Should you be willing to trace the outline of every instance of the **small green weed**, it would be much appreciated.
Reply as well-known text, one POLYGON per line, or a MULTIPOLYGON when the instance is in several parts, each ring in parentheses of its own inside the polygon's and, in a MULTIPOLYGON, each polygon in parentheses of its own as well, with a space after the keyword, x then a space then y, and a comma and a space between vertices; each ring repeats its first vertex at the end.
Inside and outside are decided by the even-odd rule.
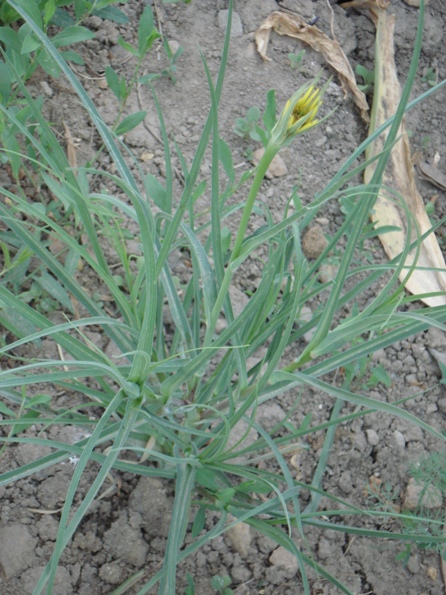
POLYGON ((355 70, 356 74, 363 79, 363 84, 358 84, 358 88, 365 93, 369 92, 373 89, 374 83, 375 74, 373 70, 369 70, 365 67, 360 64, 357 64, 355 70))
POLYGON ((227 576, 223 576, 215 575, 211 580, 211 585, 215 592, 221 595, 233 595, 233 590, 228 587, 232 582, 230 577, 226 575, 227 576))
POLYGON ((422 77, 422 81, 432 87, 434 87, 437 83, 438 85, 438 70, 435 68, 431 66, 432 67, 428 67, 425 73, 422 77))
POLYGON ((303 49, 298 52, 294 53, 288 53, 288 58, 292 69, 300 69, 302 65, 303 60, 306 53, 307 52, 303 49))

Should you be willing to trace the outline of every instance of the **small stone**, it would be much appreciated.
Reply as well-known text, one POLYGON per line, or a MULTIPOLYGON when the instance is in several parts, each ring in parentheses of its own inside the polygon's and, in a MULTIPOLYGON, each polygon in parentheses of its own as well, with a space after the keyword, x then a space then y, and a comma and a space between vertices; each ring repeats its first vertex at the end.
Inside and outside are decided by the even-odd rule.
POLYGON ((376 431, 372 429, 367 429, 369 430, 366 430, 367 439, 368 443, 372 446, 376 446, 379 442, 379 437, 376 431))
POLYGON ((404 436, 400 431, 396 430, 393 433, 395 443, 398 449, 403 450, 405 449, 406 443, 404 436))
POLYGON ((232 546, 242 557, 246 557, 248 554, 252 539, 250 527, 248 524, 241 522, 227 530, 226 535, 232 546))
POLYGON ((181 47, 179 42, 175 40, 169 40, 168 42, 169 48, 172 54, 175 55, 176 53, 180 48, 181 47))
POLYGON ((287 571, 287 575, 290 577, 297 573, 299 566, 297 558, 290 552, 281 546, 279 546, 272 554, 269 559, 270 563, 274 566, 283 568, 287 571))
POLYGON ((319 278, 320 282, 324 284, 332 281, 335 279, 338 272, 338 267, 330 264, 324 264, 319 267, 319 278))
POLYGON ((419 559, 417 555, 413 555, 412 557, 411 555, 407 563, 407 567, 409 571, 413 574, 418 574, 420 570, 420 563, 419 559))
POLYGON ((438 572, 436 568, 432 566, 430 566, 427 571, 427 575, 432 581, 436 581, 438 576, 438 572))
POLYGON ((52 97, 54 94, 54 92, 50 85, 49 85, 47 81, 41 81, 40 84, 42 90, 44 94, 48 97, 52 97))
POLYGON ((417 484, 413 478, 411 478, 408 483, 404 497, 402 506, 403 510, 413 511, 420 506, 429 510, 441 508, 443 499, 441 491, 433 485, 417 484))
MULTIPOLYGON (((241 20, 239 14, 234 10, 232 14, 231 33, 231 37, 239 37, 243 35, 243 29, 241 20)), ((226 9, 219 11, 218 16, 218 28, 225 30, 227 26, 229 13, 230 12, 226 9)))
POLYGON ((154 159, 155 156, 154 153, 146 151, 145 151, 140 154, 141 161, 142 161, 146 163, 149 162, 154 159))
POLYGON ((318 225, 314 225, 313 227, 309 228, 303 237, 302 242, 302 250, 305 255, 308 259, 317 259, 324 250, 328 246, 328 242, 323 232, 322 228, 318 225))
POLYGON ((97 84, 98 84, 99 89, 104 90, 105 90, 108 88, 108 84, 106 79, 105 78, 101 78, 98 82, 97 84))
MULTIPOLYGON (((280 177, 286 175, 288 171, 285 163, 280 155, 276 155, 272 160, 270 165, 266 173, 266 178, 271 179, 274 177, 280 177)), ((264 149, 260 148, 253 152, 253 162, 256 166, 261 159, 264 153, 264 149)))

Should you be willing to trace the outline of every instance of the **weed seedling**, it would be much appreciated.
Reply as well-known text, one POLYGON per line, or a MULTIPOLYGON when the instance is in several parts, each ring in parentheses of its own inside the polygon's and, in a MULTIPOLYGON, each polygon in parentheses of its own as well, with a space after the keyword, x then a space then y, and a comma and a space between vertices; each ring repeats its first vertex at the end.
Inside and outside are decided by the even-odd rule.
POLYGON ((355 67, 355 73, 363 79, 363 84, 358 84, 358 88, 365 93, 367 93, 373 89, 374 83, 374 79, 375 75, 373 70, 369 70, 365 67, 359 64, 355 67))
POLYGON ((296 53, 288 53, 288 58, 290 62, 290 65, 292 69, 300 69, 302 65, 303 59, 305 55, 306 51, 303 49, 296 53))

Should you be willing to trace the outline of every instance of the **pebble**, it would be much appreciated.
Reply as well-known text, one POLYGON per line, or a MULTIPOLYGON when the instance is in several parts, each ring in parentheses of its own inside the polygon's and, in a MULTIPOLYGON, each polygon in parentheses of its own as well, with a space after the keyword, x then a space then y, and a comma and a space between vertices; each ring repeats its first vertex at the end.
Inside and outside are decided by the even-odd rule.
POLYGON ((400 431, 396 430, 393 433, 394 438, 397 448, 401 450, 404 450, 406 443, 404 436, 400 431))
POLYGON ((441 508, 443 500, 441 491, 433 485, 427 485, 420 483, 416 483, 415 479, 411 478, 408 483, 402 505, 403 510, 413 511, 420 505, 429 510, 441 508))
POLYGON ((366 431, 367 439, 368 443, 373 446, 376 446, 379 442, 379 437, 376 431, 372 429, 367 429, 366 431))
POLYGON ((330 264, 322 264, 319 268, 319 278, 320 282, 324 284, 333 281, 336 277, 337 273, 339 269, 335 266, 330 264))
POLYGON ((427 405, 426 412, 427 414, 431 414, 437 412, 438 410, 438 408, 436 404, 435 403, 431 403, 427 405))
POLYGON ((322 228, 318 225, 315 225, 310 228, 307 231, 304 235, 302 241, 302 250, 305 255, 308 259, 317 259, 324 250, 328 246, 328 242, 323 232, 322 228))
POLYGON ((419 559, 417 555, 414 555, 409 558, 407 565, 408 570, 413 574, 418 574, 420 570, 420 563, 419 559))
MULTIPOLYGON (((272 160, 270 165, 266 173, 266 178, 270 179, 274 177, 280 177, 286 175, 288 171, 285 163, 280 155, 276 155, 272 160)), ((262 157, 264 153, 264 149, 260 148, 253 152, 253 161, 256 166, 262 157)))
POLYGON ((252 539, 251 530, 249 525, 245 523, 241 522, 227 530, 226 535, 232 546, 242 557, 246 557, 248 554, 252 539))
POLYGON ((176 53, 180 48, 181 47, 179 42, 175 40, 169 40, 168 42, 169 48, 173 55, 177 54, 176 53))
POLYGON ((50 85, 49 85, 47 81, 41 81, 40 84, 42 90, 44 94, 48 97, 52 97, 54 94, 54 92, 50 85))

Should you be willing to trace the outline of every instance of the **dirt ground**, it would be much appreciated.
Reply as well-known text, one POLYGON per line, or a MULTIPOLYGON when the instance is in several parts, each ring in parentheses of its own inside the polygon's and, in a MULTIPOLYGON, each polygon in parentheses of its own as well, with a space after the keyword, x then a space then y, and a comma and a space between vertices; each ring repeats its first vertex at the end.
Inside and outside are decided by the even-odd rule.
MULTIPOLYGON (((62 557, 53 594, 106 595, 141 569, 141 581, 126 592, 134 593, 162 564, 173 495, 170 483, 116 472, 106 495, 94 504, 62 557)), ((274 0, 236 0, 233 32, 226 79, 219 112, 221 133, 234 152, 234 161, 242 172, 250 167, 249 153, 259 147, 233 133, 236 118, 244 117, 251 106, 264 107, 268 90, 276 89, 278 106, 282 106, 299 85, 316 76, 325 65, 322 58, 308 47, 299 68, 291 68, 288 55, 304 48, 298 41, 272 34, 269 49, 270 62, 261 61, 254 44, 254 33, 264 19, 279 6, 274 0)), ((214 76, 218 70, 224 35, 226 0, 192 0, 191 5, 156 3, 156 18, 173 47, 183 46, 174 84, 167 76, 154 81, 167 124, 187 159, 193 155, 210 102, 200 48, 214 76)), ((377 412, 344 425, 337 432, 323 487, 331 493, 360 506, 367 505, 367 487, 380 482, 393 494, 395 505, 401 504, 410 478, 409 465, 428 453, 441 449, 441 445, 418 428, 377 412)), ((54 546, 59 514, 73 470, 74 460, 0 488, 2 511, 0 523, 0 595, 30 595, 54 546)), ((394 595, 439 595, 445 591, 438 552, 413 547, 403 562, 396 557, 404 551, 403 543, 377 541, 314 529, 307 531, 307 544, 317 560, 357 594, 394 595)), ((292 188, 297 185, 303 202, 320 190, 367 134, 367 128, 351 99, 345 99, 335 74, 325 67, 323 81, 332 75, 322 110, 338 109, 327 121, 280 153, 287 169, 283 175, 264 181, 260 200, 276 205, 279 218, 292 188)), ((196 595, 215 594, 210 582, 215 575, 231 577, 231 588, 238 595, 294 595, 303 591, 296 562, 276 552, 276 543, 252 531, 218 537, 180 567, 177 593, 185 593, 187 572, 194 577, 196 595)), ((392 380, 391 386, 376 385, 369 395, 390 402, 406 396, 423 393, 406 404, 409 410, 440 431, 446 428, 446 396, 438 364, 428 348, 446 352, 446 337, 441 331, 431 330, 375 354, 375 362, 382 364, 392 380)), ((78 48, 87 66, 76 67, 89 94, 108 123, 112 123, 117 113, 117 101, 103 83, 102 73, 108 64, 129 78, 134 64, 117 42, 119 34, 129 41, 135 41, 136 25, 145 3, 133 0, 121 7, 131 21, 124 27, 92 17, 87 23, 98 35, 78 48)), ((90 158, 98 146, 98 139, 65 80, 54 81, 39 74, 30 83, 35 94, 44 94, 48 116, 62 136, 64 121, 79 141, 78 163, 90 158)), ((443 89, 407 115, 406 121, 414 151, 422 151, 425 162, 440 154, 438 168, 446 174, 446 93, 443 89)), ((146 121, 124 138, 145 170, 163 176, 163 152, 155 109, 148 87, 142 87, 128 100, 127 113, 146 109, 146 121)), ((440 80, 446 76, 446 7, 443 0, 431 0, 427 8, 423 49, 413 97, 429 88, 429 72, 438 73, 440 80)), ((333 5, 334 32, 352 64, 374 68, 374 27, 365 15, 333 5)), ((419 11, 400 0, 392 0, 390 10, 396 14, 395 47, 400 80, 404 81, 409 65, 419 11)), ((325 0, 285 0, 279 5, 308 19, 318 16, 317 26, 330 35, 331 9, 325 0)), ((328 396, 307 389, 293 415, 299 421, 312 411, 314 422, 328 420, 333 403, 328 396)), ((47 453, 50 449, 22 444, 8 447, 0 460, 1 471, 19 466, 47 453)), ((419 177, 418 186, 425 201, 435 204, 435 218, 446 215, 446 191, 419 177)), ((297 395, 290 394, 261 407, 260 415, 266 426, 275 424, 293 404, 297 395)), ((324 234, 332 235, 344 219, 337 201, 328 202, 316 221, 324 234)), ((299 458, 299 474, 303 481, 311 478, 322 443, 315 435, 299 458)), ((161 45, 150 52, 143 66, 144 73, 160 72, 168 66, 161 45)), ((54 440, 75 442, 82 437, 76 428, 51 427, 42 434, 54 440)), ((237 279, 242 293, 254 289, 260 272, 253 263, 237 279)), ((338 589, 314 574, 311 584, 313 594, 338 594, 338 589)), ((376 262, 385 259, 379 243, 366 244, 367 255, 376 262)), ((80 483, 80 495, 87 490, 97 470, 94 463, 80 483)), ((377 526, 372 518, 361 521, 365 527, 402 530, 395 524, 377 526)), ((210 158, 203 164, 203 176, 210 171, 210 158)), ((101 156, 101 166, 109 167, 108 156, 101 156)), ((26 435, 33 435, 42 428, 31 428, 26 435)), ((106 349, 99 337, 90 337, 106 349)), ((440 229, 438 241, 445 243, 440 229)))

